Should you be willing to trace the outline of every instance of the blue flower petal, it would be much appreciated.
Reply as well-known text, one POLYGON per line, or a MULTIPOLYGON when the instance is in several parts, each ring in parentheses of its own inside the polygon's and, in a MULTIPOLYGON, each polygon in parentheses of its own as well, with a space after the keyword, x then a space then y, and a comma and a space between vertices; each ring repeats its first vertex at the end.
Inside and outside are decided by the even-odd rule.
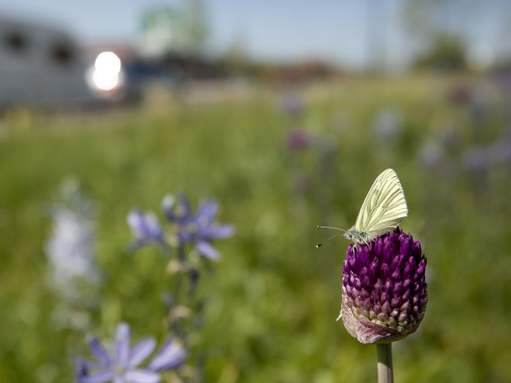
POLYGON ((116 365, 126 368, 128 364, 129 357, 130 351, 130 327, 125 323, 120 323, 117 327, 116 331, 115 340, 116 365))
POLYGON ((192 209, 190 208, 190 204, 188 200, 184 194, 180 194, 179 197, 179 204, 177 207, 177 217, 180 225, 186 226, 187 225, 193 220, 192 213, 192 209))
POLYGON ((212 199, 208 199, 201 203, 198 209, 195 218, 196 222, 199 227, 206 227, 212 223, 218 211, 218 203, 212 199))
POLYGON ((151 353, 154 349, 156 342, 154 338, 146 338, 137 343, 132 349, 130 357, 128 364, 128 368, 132 369, 136 367, 146 359, 151 353))
POLYGON ((84 359, 80 357, 76 357, 74 361, 75 369, 77 372, 77 374, 80 373, 86 374, 87 371, 93 369, 102 369, 106 367, 104 363, 97 361, 89 361, 84 359))
POLYGON ((210 226, 205 228, 200 231, 200 237, 205 240, 221 239, 230 237, 234 234, 235 230, 233 225, 228 224, 220 224, 222 225, 210 226))
POLYGON ((104 371, 102 372, 101 372, 89 375, 79 376, 76 377, 79 383, 104 383, 112 380, 115 378, 115 374, 111 371, 104 371))
POLYGON ((208 258, 212 260, 216 261, 220 260, 221 255, 220 254, 212 245, 205 241, 198 241, 196 244, 195 248, 199 253, 208 258))
POLYGON ((166 218, 171 222, 176 222, 177 218, 174 213, 173 210, 175 200, 173 196, 171 195, 167 195, 163 198, 162 203, 162 209, 166 218))
POLYGON ((112 363, 109 356, 105 349, 101 344, 98 339, 94 337, 90 337, 87 342, 89 347, 91 351, 96 357, 103 365, 108 366, 112 363))
POLYGON ((151 212, 144 214, 141 210, 137 209, 133 209, 128 213, 127 220, 128 224, 132 230, 133 234, 137 239, 148 240, 162 240, 163 236, 163 231, 159 223, 157 216, 151 212))
POLYGON ((186 351, 179 342, 174 338, 170 338, 160 350, 153 358, 147 368, 153 371, 161 371, 175 368, 179 366, 184 363, 187 357, 186 351))
POLYGON ((152 371, 139 369, 140 370, 133 370, 126 372, 124 376, 127 381, 131 383, 156 383, 160 382, 160 375, 157 373, 152 371))

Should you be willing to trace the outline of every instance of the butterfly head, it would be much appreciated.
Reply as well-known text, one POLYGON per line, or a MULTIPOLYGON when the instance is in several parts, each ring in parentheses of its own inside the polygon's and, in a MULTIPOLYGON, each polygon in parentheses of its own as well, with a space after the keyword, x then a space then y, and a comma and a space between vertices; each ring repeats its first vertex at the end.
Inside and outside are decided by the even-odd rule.
POLYGON ((350 230, 346 231, 346 232, 342 234, 344 238, 350 241, 354 238, 354 232, 353 234, 352 230, 350 230))
POLYGON ((363 237, 363 233, 359 231, 354 227, 352 227, 352 228, 343 233, 343 237, 349 241, 357 243, 362 241, 363 237))
POLYGON ((361 244, 367 244, 376 237, 367 232, 357 230, 354 226, 352 228, 343 233, 343 237, 356 245, 361 244))

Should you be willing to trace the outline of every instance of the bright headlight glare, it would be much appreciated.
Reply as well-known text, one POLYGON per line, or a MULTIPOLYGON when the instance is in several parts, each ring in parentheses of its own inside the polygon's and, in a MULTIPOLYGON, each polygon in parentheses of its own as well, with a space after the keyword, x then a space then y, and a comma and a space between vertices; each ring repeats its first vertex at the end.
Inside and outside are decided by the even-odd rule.
POLYGON ((121 68, 121 61, 118 56, 111 52, 102 52, 97 57, 93 66, 89 67, 85 75, 86 80, 89 87, 104 96, 110 96, 116 93, 119 88, 123 86, 123 72, 121 68))
POLYGON ((98 55, 95 61, 95 67, 97 71, 114 74, 119 74, 121 67, 121 61, 115 53, 111 52, 103 52, 98 55))
POLYGON ((119 83, 119 76, 116 72, 115 74, 109 73, 105 73, 101 71, 95 70, 92 77, 94 83, 97 88, 101 90, 108 91, 116 88, 119 83))

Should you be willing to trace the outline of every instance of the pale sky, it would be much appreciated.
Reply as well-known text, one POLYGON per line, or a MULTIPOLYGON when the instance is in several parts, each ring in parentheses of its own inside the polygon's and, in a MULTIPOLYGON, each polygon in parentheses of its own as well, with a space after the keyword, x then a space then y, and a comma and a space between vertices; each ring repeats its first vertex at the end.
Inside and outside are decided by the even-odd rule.
MULTIPOLYGON (((210 37, 208 43, 210 50, 217 53, 225 51, 237 41, 243 43, 250 57, 268 60, 289 61, 304 58, 316 58, 325 59, 350 68, 362 68, 376 54, 384 55, 388 67, 399 67, 406 64, 415 48, 401 19, 404 0, 288 0, 204 0, 209 20, 210 37), (383 13, 384 17, 376 24, 377 17, 383 13), (365 8, 368 3, 373 4, 371 9, 365 8), (379 10, 373 7, 379 3, 379 10)), ((146 9, 161 6, 179 6, 180 0, 21 0, 12 1, 2 0, 0 4, 0 15, 32 20, 64 28, 83 44, 94 42, 136 42, 140 29, 142 14, 146 9)), ((491 18, 490 22, 482 20, 474 29, 475 43, 479 39, 485 43, 497 45, 491 18)))

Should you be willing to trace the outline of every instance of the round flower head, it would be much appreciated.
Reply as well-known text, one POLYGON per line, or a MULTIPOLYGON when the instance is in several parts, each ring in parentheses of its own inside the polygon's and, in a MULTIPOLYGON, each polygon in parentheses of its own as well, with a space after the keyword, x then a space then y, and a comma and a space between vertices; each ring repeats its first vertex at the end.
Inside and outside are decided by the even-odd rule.
POLYGON ((350 334, 362 343, 366 344, 379 343, 388 343, 403 339, 410 334, 416 331, 425 313, 427 301, 427 285, 425 278, 426 257, 422 253, 421 246, 410 234, 406 234, 401 230, 397 229, 384 236, 378 237, 367 245, 359 244, 355 252, 352 245, 349 246, 343 268, 342 306, 341 314, 345 327, 350 334))

